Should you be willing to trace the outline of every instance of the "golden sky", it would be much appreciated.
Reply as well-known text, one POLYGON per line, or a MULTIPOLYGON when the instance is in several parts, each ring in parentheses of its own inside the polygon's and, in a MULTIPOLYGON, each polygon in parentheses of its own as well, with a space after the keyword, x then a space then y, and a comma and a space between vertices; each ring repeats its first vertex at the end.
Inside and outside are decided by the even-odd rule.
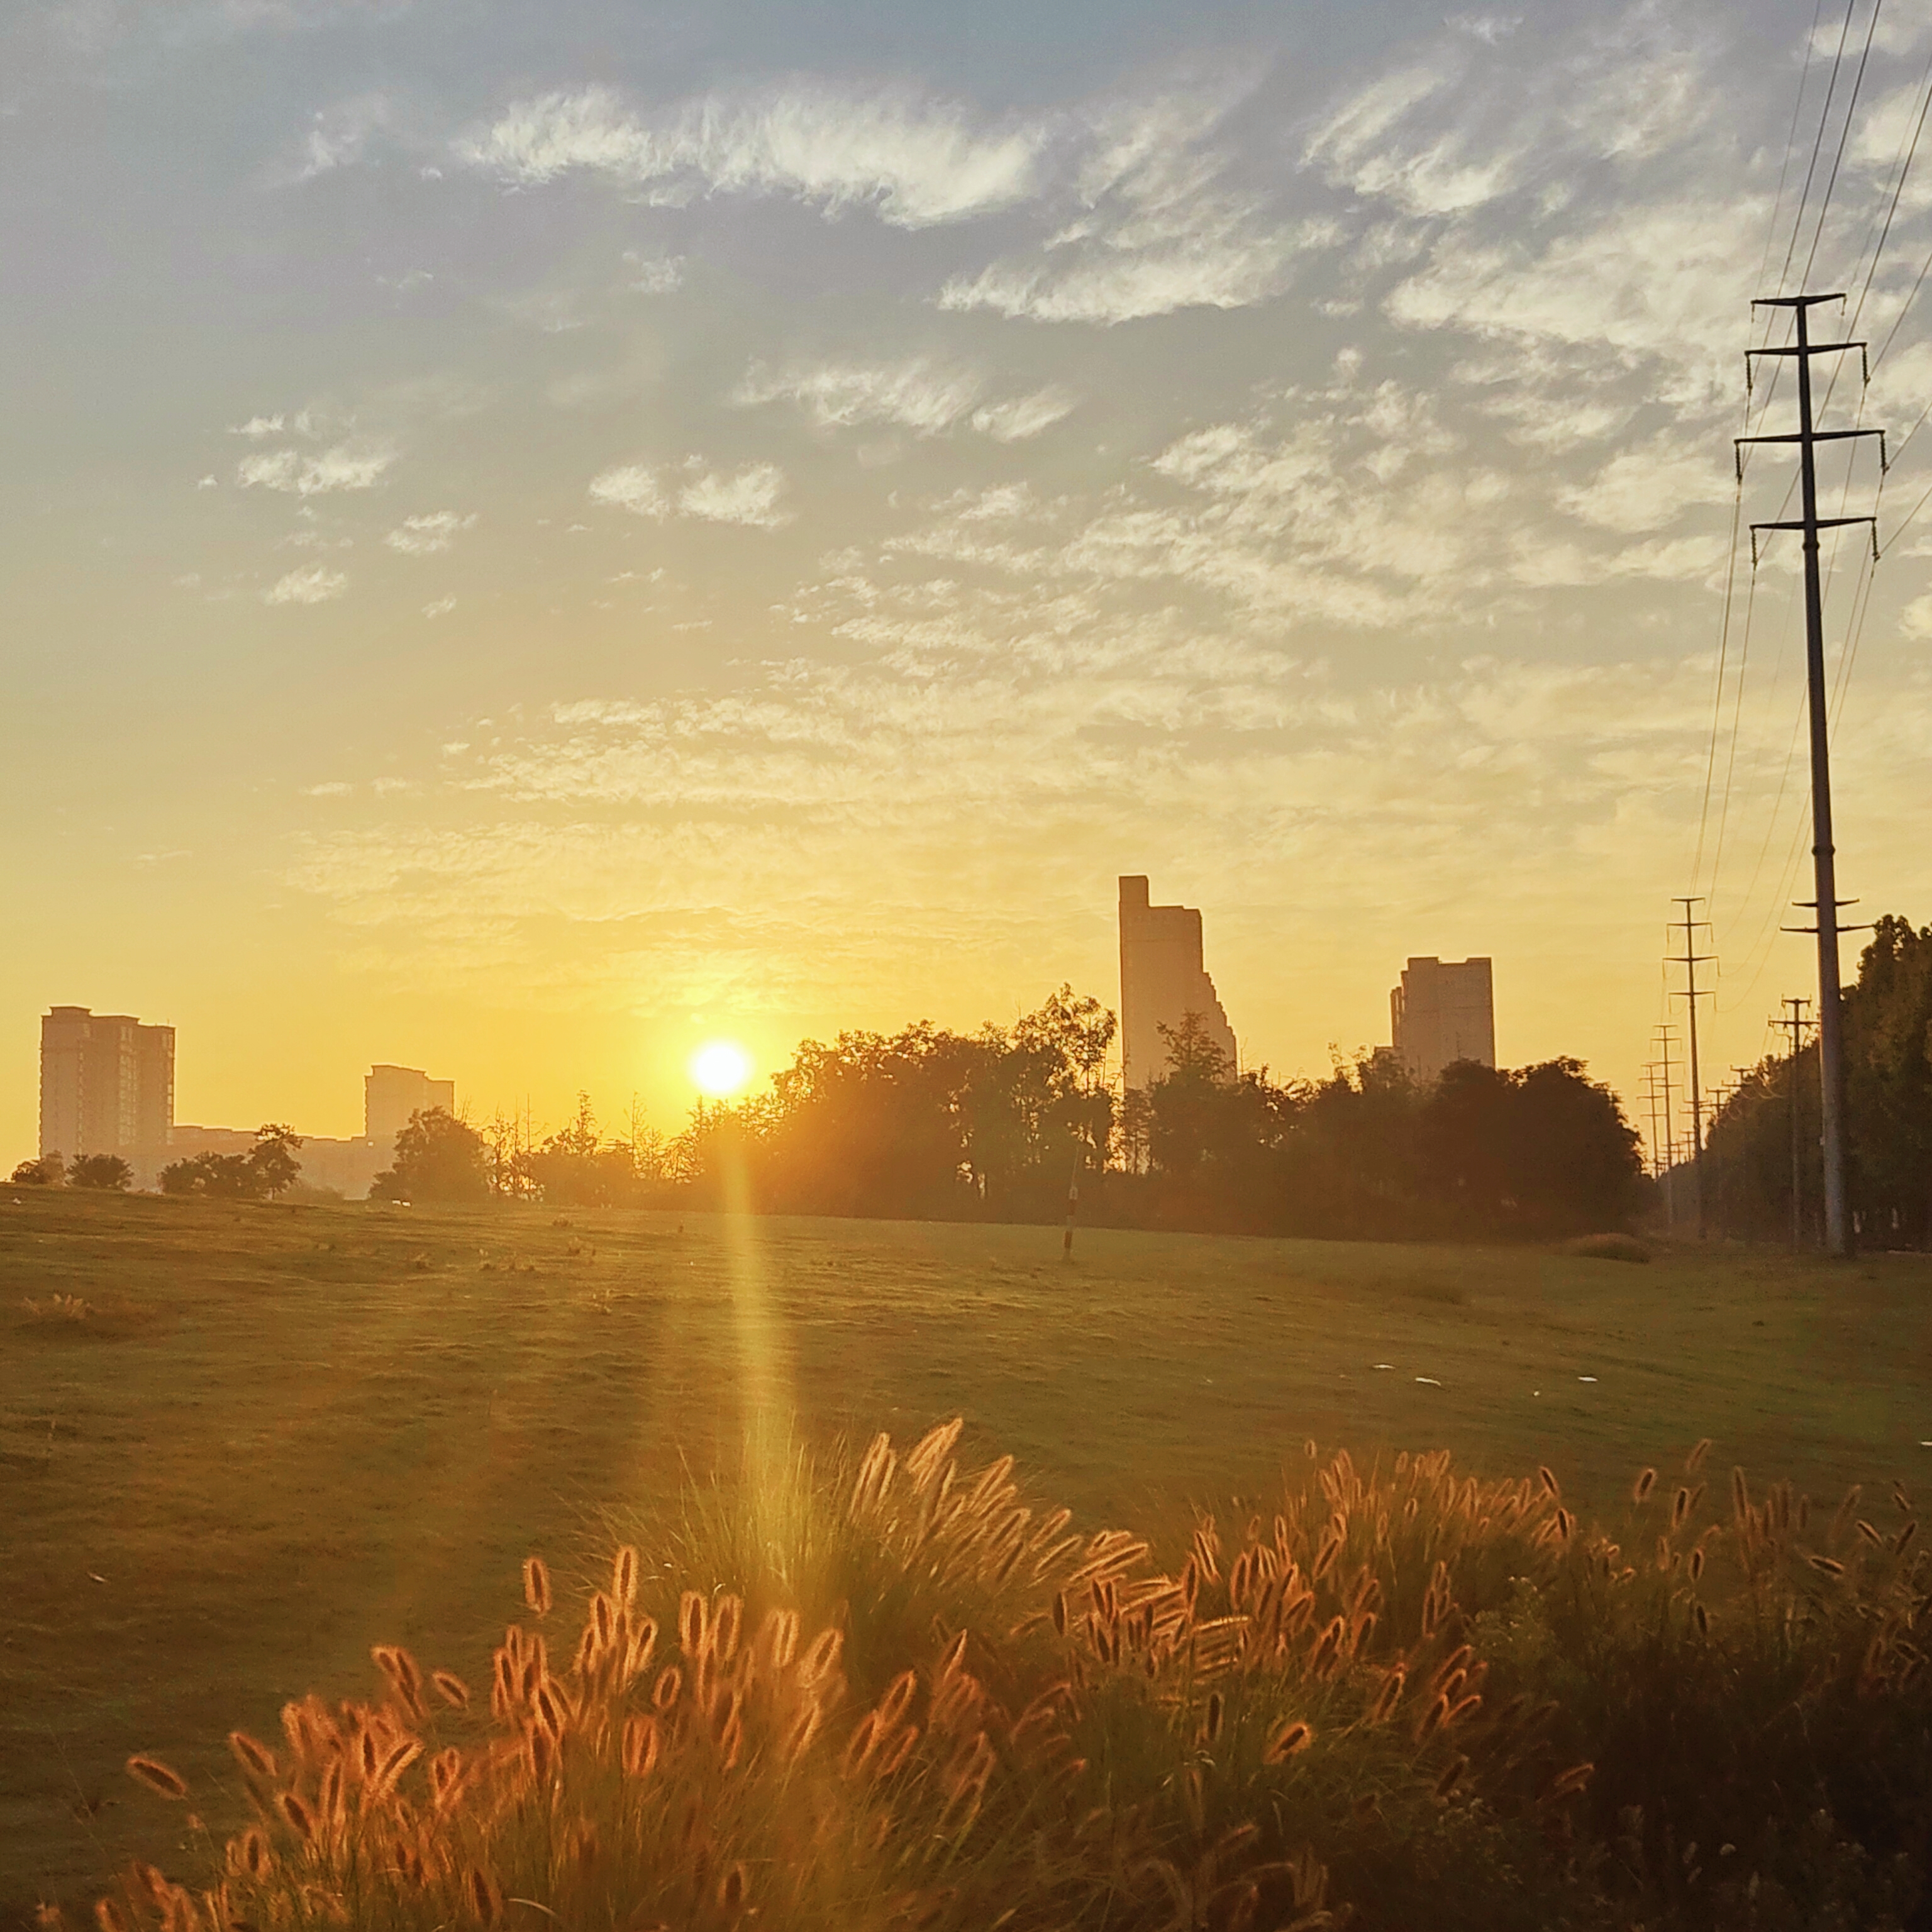
MULTIPOLYGON (((1932 310, 1908 299, 1932 243, 1932 154, 1898 180, 1932 44, 1925 10, 1887 12, 1818 221, 1837 120, 1799 213, 1832 47, 1808 59, 1802 6, 1550 6, 1526 14, 1316 5, 649 8, 428 0, 93 0, 20 9, 0 30, 0 398, 8 938, 0 967, 0 1158, 32 1152, 38 1012, 69 1000, 176 1024, 179 1119, 353 1132, 372 1060, 452 1076, 473 1112, 523 1104, 554 1126, 583 1087, 610 1124, 638 1096, 657 1126, 681 1124, 698 1041, 741 1037, 768 1072, 802 1034, 1012 1017, 1064 980, 1115 1000, 1114 876, 1204 909, 1209 963, 1248 1060, 1290 1074, 1387 1038, 1387 993, 1408 954, 1492 955, 1504 1059, 1576 1053, 1634 1100, 1658 1021, 1670 895, 1708 892, 1720 974, 1706 1070, 1756 1059, 1779 996, 1811 986, 1802 919, 1802 646, 1790 539, 1731 568, 1732 521, 1780 515, 1789 460, 1764 453, 1736 488, 1730 437, 1791 426, 1788 384, 1745 421, 1748 298, 1799 277, 1862 297, 1872 388, 1848 365, 1830 420, 1889 424, 1895 453, 1932 398, 1932 310)), ((1876 910, 1932 917, 1925 799, 1932 723, 1927 434, 1885 483, 1876 574, 1847 536, 1830 577, 1834 676, 1862 610, 1838 725, 1840 888, 1876 910)), ((1869 452, 1828 458, 1829 507, 1868 508, 1880 479, 1869 452)))

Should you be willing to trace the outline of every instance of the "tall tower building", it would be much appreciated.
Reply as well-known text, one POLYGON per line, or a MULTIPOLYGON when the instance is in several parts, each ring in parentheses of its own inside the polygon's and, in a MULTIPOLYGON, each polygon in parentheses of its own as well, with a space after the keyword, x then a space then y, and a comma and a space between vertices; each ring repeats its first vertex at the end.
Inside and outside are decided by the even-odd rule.
POLYGON ((82 1006, 54 1006, 43 1017, 39 1145, 42 1156, 58 1153, 68 1160, 88 1154, 116 1154, 128 1158, 138 1170, 150 1166, 167 1145, 173 1117, 174 1029, 146 1024, 129 1015, 97 1015, 82 1006))
POLYGON ((1393 1051, 1412 1080, 1425 1085, 1435 1081, 1446 1067, 1458 1060, 1472 1060, 1492 1068, 1496 1064, 1491 959, 1477 956, 1460 962, 1424 957, 1410 958, 1390 996, 1393 1051))
POLYGON ((1210 1040, 1221 1051, 1232 1072, 1238 1059, 1235 1039, 1211 980, 1204 968, 1202 916, 1198 910, 1178 905, 1150 905, 1149 880, 1146 876, 1120 876, 1118 884, 1124 1084, 1129 1088, 1145 1087, 1164 1076, 1168 1069, 1167 1048, 1159 1028, 1177 1030, 1190 1012, 1198 1016, 1210 1040))
POLYGON ((412 1114, 440 1108, 453 1114, 455 1110, 454 1082, 432 1080, 422 1070, 376 1064, 365 1078, 365 1138, 375 1144, 386 1159, 392 1154, 396 1136, 408 1126, 412 1114))

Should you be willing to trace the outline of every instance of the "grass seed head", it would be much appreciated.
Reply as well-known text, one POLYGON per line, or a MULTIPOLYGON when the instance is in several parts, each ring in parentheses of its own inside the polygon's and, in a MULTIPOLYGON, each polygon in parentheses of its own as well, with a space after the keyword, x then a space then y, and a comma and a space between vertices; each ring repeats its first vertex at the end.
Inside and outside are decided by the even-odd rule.
POLYGON ((639 1571, 639 1558, 635 1548, 627 1545, 619 1547, 614 1561, 611 1594, 616 1603, 627 1611, 634 1606, 639 1571))
POLYGON ((1264 1762, 1270 1764, 1280 1764, 1308 1749, 1314 1741, 1316 1734, 1312 1726, 1301 1719, 1287 1719, 1277 1724, 1270 1734, 1263 1752, 1264 1762))
POLYGON ((138 1754, 128 1757, 125 1768, 130 1776, 158 1795, 172 1801, 183 1801, 190 1795, 186 1781, 168 1766, 150 1756, 138 1754))
POLYGON ((273 1780, 278 1775, 277 1760, 270 1749, 245 1732, 234 1730, 229 1733, 227 1740, 232 1753, 250 1775, 266 1780, 273 1780))
POLYGON ((1633 1502, 1640 1505, 1646 1502, 1657 1481, 1658 1472, 1654 1468, 1646 1467, 1640 1472, 1634 1483, 1631 1493, 1633 1502))
POLYGON ((551 1585, 547 1567, 540 1557, 533 1555, 526 1558, 522 1569, 525 1599, 531 1611, 540 1618, 548 1615, 552 1606, 551 1585))

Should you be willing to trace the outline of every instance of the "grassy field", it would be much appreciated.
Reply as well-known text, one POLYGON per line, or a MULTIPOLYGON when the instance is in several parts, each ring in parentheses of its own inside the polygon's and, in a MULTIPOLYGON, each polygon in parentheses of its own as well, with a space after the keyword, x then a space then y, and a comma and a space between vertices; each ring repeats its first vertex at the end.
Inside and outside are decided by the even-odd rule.
POLYGON ((1439 1447, 1495 1473, 1549 1462, 1583 1510, 1619 1496, 1635 1468, 1712 1436, 1719 1461, 1834 1497, 1849 1482, 1932 1470, 1932 1261, 1882 1256, 1839 1268, 1762 1253, 1665 1252, 1648 1268, 1516 1250, 1356 1246, 1088 1232, 1065 1268, 1057 1229, 676 1217, 647 1214, 232 1206, 0 1190, 0 1924, 26 1919, 40 1897, 77 1898, 132 1851, 178 1861, 181 1812, 140 1802, 119 1768, 130 1750, 159 1750, 206 1790, 225 1778, 226 1729, 273 1732, 280 1702, 314 1686, 341 1690, 370 1678, 367 1646, 381 1637, 472 1672, 518 1605, 518 1561, 534 1547, 571 1568, 606 1507, 671 1507, 686 1474, 734 1462, 748 1403, 762 1396, 790 1411, 805 1439, 887 1428, 903 1441, 951 1413, 1084 1520, 1183 1521, 1188 1502, 1260 1491, 1306 1437, 1354 1449, 1439 1447))

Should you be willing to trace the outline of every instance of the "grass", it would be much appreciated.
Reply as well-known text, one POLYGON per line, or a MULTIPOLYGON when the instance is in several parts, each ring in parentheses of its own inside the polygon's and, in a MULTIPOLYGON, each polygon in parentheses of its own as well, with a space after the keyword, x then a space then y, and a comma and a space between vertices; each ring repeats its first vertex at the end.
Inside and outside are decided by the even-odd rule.
POLYGON ((1502 1475, 1546 1462, 1580 1513, 1616 1504, 1640 1463, 1675 1463, 1696 1438, 1716 1437, 1718 1457, 1834 1500, 1850 1480, 1918 1480, 1932 1460, 1925 1261, 1881 1256, 1839 1269, 1772 1256, 1660 1249, 1651 1267, 1514 1250, 1383 1247, 1083 1232, 1075 1267, 1059 1264, 1057 1230, 775 1221, 742 1227, 698 1216, 538 1213, 233 1207, 0 1190, 0 1922, 27 1917, 38 1898, 80 1898, 131 1853, 178 1864, 185 1814, 142 1799, 120 1768, 130 1751, 162 1755, 202 1791, 230 1779, 223 1736, 232 1725, 270 1735, 285 1699, 363 1684, 377 1636, 472 1677, 518 1606, 520 1561, 536 1547, 567 1566, 597 1540, 608 1508, 662 1517, 694 1472, 735 1462, 747 1402, 760 1394, 793 1409, 808 1440, 888 1429, 903 1442, 950 1413, 968 1418, 967 1450, 1007 1450, 1088 1529, 1106 1522, 1186 1525, 1190 1499, 1271 1493, 1306 1437, 1354 1450, 1448 1448, 1462 1463, 1502 1475))

